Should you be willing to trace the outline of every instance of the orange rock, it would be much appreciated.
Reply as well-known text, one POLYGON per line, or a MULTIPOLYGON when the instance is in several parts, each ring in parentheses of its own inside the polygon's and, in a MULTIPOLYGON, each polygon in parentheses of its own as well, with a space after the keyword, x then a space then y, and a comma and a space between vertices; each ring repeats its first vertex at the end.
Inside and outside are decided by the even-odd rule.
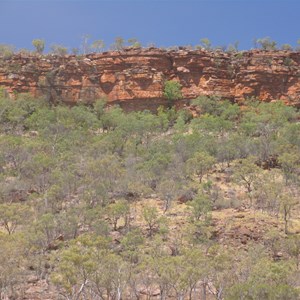
POLYGON ((104 83, 108 82, 110 83, 114 83, 116 82, 116 78, 115 78, 114 74, 110 73, 104 73, 101 77, 101 82, 104 83))
POLYGON ((191 50, 182 47, 177 51, 168 51, 154 48, 140 49, 126 49, 122 51, 113 51, 100 54, 88 54, 84 58, 72 56, 61 57, 52 55, 38 56, 27 54, 17 54, 9 59, 0 59, 0 87, 4 87, 9 94, 13 97, 14 92, 31 92, 35 97, 47 92, 65 102, 92 101, 105 95, 110 103, 119 103, 126 109, 156 109, 158 105, 167 103, 163 96, 163 86, 165 80, 177 80, 182 84, 183 103, 200 95, 215 95, 242 103, 246 98, 254 96, 263 101, 283 100, 286 104, 300 107, 300 53, 288 51, 265 51, 255 50, 237 53, 211 52, 203 50, 191 50))

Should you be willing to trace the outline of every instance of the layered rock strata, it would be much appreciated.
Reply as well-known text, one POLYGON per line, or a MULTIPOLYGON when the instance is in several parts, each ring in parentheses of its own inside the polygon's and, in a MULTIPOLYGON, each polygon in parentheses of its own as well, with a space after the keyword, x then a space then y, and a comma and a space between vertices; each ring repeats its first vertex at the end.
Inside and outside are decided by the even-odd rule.
POLYGON ((51 102, 63 101, 67 103, 90 102, 105 96, 109 103, 119 103, 127 109, 152 109, 167 102, 163 97, 163 88, 165 80, 178 80, 182 86, 183 101, 195 98, 200 95, 216 95, 240 103, 250 97, 256 97, 263 101, 282 100, 288 104, 300 107, 300 52, 282 51, 264 51, 256 50, 234 53, 225 53, 220 51, 190 50, 183 48, 171 51, 154 48, 145 49, 126 49, 122 51, 105 52, 100 54, 89 54, 85 56, 68 56, 16 54, 8 58, 0 58, 0 86, 13 98, 16 93, 28 92, 37 97, 43 95, 51 102))

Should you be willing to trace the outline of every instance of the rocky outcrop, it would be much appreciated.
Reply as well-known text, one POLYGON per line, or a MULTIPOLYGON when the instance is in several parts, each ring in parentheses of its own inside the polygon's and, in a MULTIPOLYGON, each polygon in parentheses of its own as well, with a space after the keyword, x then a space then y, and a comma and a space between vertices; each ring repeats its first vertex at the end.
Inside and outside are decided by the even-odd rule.
POLYGON ((146 49, 129 49, 82 56, 64 56, 46 55, 42 56, 23 54, 17 54, 9 58, 0 58, 0 84, 12 98, 15 93, 30 92, 35 96, 46 95, 47 99, 52 102, 63 101, 69 103, 74 103, 79 101, 91 102, 104 96, 112 103, 119 103, 129 109, 151 109, 166 102, 163 96, 163 86, 165 80, 178 80, 182 86, 183 99, 189 100, 201 95, 217 95, 241 103, 247 98, 254 96, 263 101, 283 100, 288 104, 300 107, 300 53, 288 51, 263 51, 257 50, 235 53, 216 52, 201 50, 189 50, 184 48, 174 51, 169 51, 153 48, 146 49))

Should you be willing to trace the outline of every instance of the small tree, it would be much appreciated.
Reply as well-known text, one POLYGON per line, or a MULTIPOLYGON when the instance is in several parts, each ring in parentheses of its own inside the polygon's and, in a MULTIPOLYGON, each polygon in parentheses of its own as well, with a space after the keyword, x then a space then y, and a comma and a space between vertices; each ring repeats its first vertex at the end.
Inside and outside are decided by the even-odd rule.
POLYGON ((155 207, 147 206, 143 208, 142 214, 144 219, 148 227, 150 237, 152 237, 155 229, 158 226, 159 220, 158 212, 156 208, 155 207))
POLYGON ((284 241, 284 247, 291 256, 295 259, 297 270, 300 270, 300 236, 298 235, 290 235, 289 238, 284 241))
POLYGON ((0 299, 9 299, 16 298, 18 294, 19 290, 16 286, 23 282, 26 275, 27 268, 26 267, 27 261, 25 256, 29 254, 26 248, 26 242, 22 236, 18 235, 12 236, 0 234, 0 299))
POLYGON ((300 51, 300 39, 297 40, 297 45, 296 50, 299 51, 300 51))
POLYGON ((207 153, 202 151, 200 151, 196 153, 195 152, 194 156, 187 161, 187 172, 191 175, 192 175, 196 174, 201 184, 203 177, 212 167, 215 163, 215 161, 214 157, 213 157, 207 153))
POLYGON ((299 150, 297 149, 290 149, 289 152, 285 152, 280 155, 278 159, 279 165, 280 163, 285 179, 287 185, 290 181, 297 179, 297 175, 296 172, 300 165, 300 159, 299 150))
POLYGON ((227 46, 227 51, 230 52, 238 52, 239 41, 234 42, 233 44, 229 44, 228 48, 227 46))
POLYGON ((9 235, 14 233, 17 227, 22 224, 26 223, 30 217, 31 212, 29 207, 26 205, 21 204, 17 203, 12 203, 14 204, 1 204, 0 207, 0 223, 6 230, 9 235))
POLYGON ((292 51, 293 48, 292 47, 290 44, 283 44, 281 47, 282 50, 292 51))
POLYGON ((88 34, 84 34, 82 37, 82 50, 84 55, 88 53, 90 49, 89 44, 88 46, 88 42, 91 36, 88 34))
POLYGON ((113 44, 113 48, 120 51, 121 50, 124 48, 124 42, 125 42, 123 38, 121 37, 116 37, 115 39, 115 43, 113 44))
POLYGON ((199 193, 192 201, 187 204, 191 207, 192 217, 193 222, 196 222, 200 220, 201 219, 203 219, 203 221, 207 221, 209 219, 210 213, 212 209, 212 205, 211 201, 208 196, 202 193, 199 193))
POLYGON ((171 105, 173 101, 178 100, 182 98, 181 87, 182 87, 180 83, 179 82, 170 80, 171 81, 167 81, 164 83, 164 87, 163 96, 169 101, 169 105, 171 105))
POLYGON ((107 272, 105 264, 105 259, 109 257, 107 250, 109 244, 109 240, 105 238, 86 234, 78 237, 71 242, 68 248, 64 249, 58 253, 57 265, 54 272, 51 275, 51 281, 61 289, 61 293, 67 299, 81 299, 81 295, 85 294, 89 299, 93 298, 88 296, 91 291, 90 282, 95 284, 100 280, 97 271, 101 263, 101 269, 103 276, 107 272), (99 280, 94 280, 95 278, 99 280))
POLYGON ((207 50, 210 50, 212 45, 210 40, 207 38, 202 38, 200 41, 202 47, 207 50))
POLYGON ((79 49, 76 47, 75 47, 71 49, 72 54, 77 55, 79 54, 79 49))
POLYGON ((100 52, 105 48, 105 44, 103 40, 97 40, 93 42, 91 46, 91 48, 95 50, 96 52, 100 52))
POLYGON ((61 56, 63 56, 67 54, 68 52, 68 51, 67 47, 65 47, 61 45, 55 45, 57 44, 51 46, 51 51, 55 54, 61 56))
POLYGON ((128 39, 128 42, 131 47, 136 48, 137 48, 141 47, 141 43, 135 38, 130 38, 132 39, 128 39))
POLYGON ((120 200, 119 202, 113 203, 108 206, 108 218, 110 219, 113 226, 113 230, 116 231, 117 229, 117 225, 118 221, 122 216, 125 220, 125 224, 127 222, 127 218, 129 214, 130 210, 130 208, 127 201, 125 200, 120 200))
POLYGON ((168 179, 162 179, 159 183, 156 189, 159 195, 164 201, 164 214, 171 206, 173 198, 174 199, 175 199, 180 196, 181 192, 181 188, 182 184, 181 180, 178 179, 180 178, 174 178, 170 177, 173 176, 170 174, 168 179))
POLYGON ((285 234, 287 234, 289 233, 288 228, 288 224, 291 217, 292 208, 299 204, 299 202, 295 197, 288 195, 282 195, 280 198, 280 205, 281 211, 283 215, 284 223, 284 228, 285 234))
POLYGON ((264 50, 276 50, 276 46, 278 44, 274 41, 270 39, 272 38, 268 37, 264 37, 264 38, 257 39, 255 43, 264 50))
POLYGON ((107 101, 108 100, 104 97, 101 98, 96 100, 95 101, 93 105, 93 109, 94 113, 97 117, 100 120, 105 113, 105 108, 107 101))
POLYGON ((257 180, 257 177, 260 172, 260 168, 255 164, 255 157, 251 156, 247 158, 242 160, 235 165, 233 177, 234 181, 244 186, 245 187, 252 206, 252 194, 254 182, 257 180))
POLYGON ((32 42, 32 44, 35 48, 37 53, 40 54, 42 54, 44 50, 45 46, 45 41, 41 39, 34 39, 32 42))
POLYGON ((0 44, 0 56, 6 57, 8 58, 12 56, 14 52, 14 47, 10 45, 2 44, 0 44))
POLYGON ((144 242, 144 238, 142 232, 140 228, 136 228, 130 231, 122 238, 121 243, 123 251, 123 256, 127 258, 132 262, 139 258, 138 257, 139 248, 144 242))

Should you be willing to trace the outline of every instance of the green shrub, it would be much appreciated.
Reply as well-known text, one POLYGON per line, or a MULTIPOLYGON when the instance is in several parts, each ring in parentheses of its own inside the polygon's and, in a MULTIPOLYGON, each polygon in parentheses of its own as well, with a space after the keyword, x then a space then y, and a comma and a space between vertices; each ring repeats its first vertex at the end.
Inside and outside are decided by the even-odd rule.
POLYGON ((167 99, 168 99, 170 105, 173 101, 174 101, 182 98, 181 87, 182 87, 180 83, 179 82, 170 80, 171 81, 167 81, 164 83, 164 87, 163 96, 167 99))

